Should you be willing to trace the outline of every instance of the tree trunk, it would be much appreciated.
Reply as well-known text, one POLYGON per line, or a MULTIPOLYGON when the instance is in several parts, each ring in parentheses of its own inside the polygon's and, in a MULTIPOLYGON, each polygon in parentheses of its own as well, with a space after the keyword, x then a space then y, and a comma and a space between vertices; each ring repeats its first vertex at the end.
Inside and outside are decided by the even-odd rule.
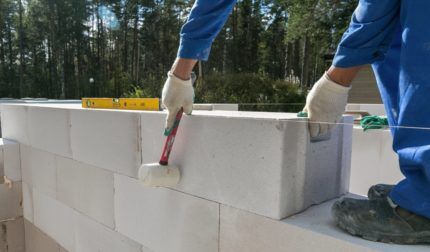
POLYGON ((294 77, 299 77, 301 76, 300 57, 300 47, 301 49, 300 43, 300 39, 296 39, 295 41, 294 39, 294 46, 293 44, 294 50, 293 54, 292 58, 293 58, 292 63, 292 67, 294 74, 293 72, 294 77))
POLYGON ((23 97, 24 95, 24 40, 23 21, 23 11, 22 0, 18 0, 19 10, 19 42, 20 60, 19 79, 19 97, 23 97))
POLYGON ((301 89, 303 90, 307 88, 309 84, 309 64, 310 48, 309 44, 310 44, 308 36, 305 36, 303 46, 303 54, 302 59, 303 57, 302 65, 301 84, 301 89))
POLYGON ((139 1, 135 0, 135 7, 134 5, 135 11, 134 10, 135 17, 134 21, 133 36, 133 50, 132 69, 132 74, 135 85, 139 84, 137 82, 138 76, 137 78, 138 58, 138 31, 139 13, 138 2, 139 1))

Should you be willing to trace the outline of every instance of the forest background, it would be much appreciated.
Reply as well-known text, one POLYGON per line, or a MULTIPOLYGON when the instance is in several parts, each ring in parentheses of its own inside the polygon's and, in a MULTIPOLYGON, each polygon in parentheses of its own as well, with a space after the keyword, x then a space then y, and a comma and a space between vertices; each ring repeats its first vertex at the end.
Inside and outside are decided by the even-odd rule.
MULTIPOLYGON (((179 32, 194 2, 185 0, 0 0, 0 97, 22 98, 26 97, 60 99, 79 99, 83 97, 159 97, 166 74, 175 58, 179 41, 179 32)), ((196 89, 196 102, 223 103, 240 103, 244 110, 296 111, 302 106, 307 91, 330 64, 336 46, 348 24, 358 0, 238 0, 229 20, 213 44, 210 60, 196 66, 196 72, 199 76, 196 89), (266 106, 267 102, 276 106, 266 106)))

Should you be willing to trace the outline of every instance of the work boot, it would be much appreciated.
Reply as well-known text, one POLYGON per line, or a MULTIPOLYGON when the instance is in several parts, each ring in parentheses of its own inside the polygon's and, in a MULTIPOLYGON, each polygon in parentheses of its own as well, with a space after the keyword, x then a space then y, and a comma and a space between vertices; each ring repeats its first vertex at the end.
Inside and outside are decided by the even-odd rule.
POLYGON ((380 184, 379 184, 372 186, 368 191, 368 196, 369 200, 380 199, 386 198, 394 187, 394 185, 380 184))
POLYGON ((355 236, 361 237, 367 240, 389 243, 404 244, 430 243, 430 219, 417 215, 402 208, 394 204, 388 197, 382 199, 366 200, 347 198, 342 199, 335 202, 332 208, 332 215, 340 228, 355 236))

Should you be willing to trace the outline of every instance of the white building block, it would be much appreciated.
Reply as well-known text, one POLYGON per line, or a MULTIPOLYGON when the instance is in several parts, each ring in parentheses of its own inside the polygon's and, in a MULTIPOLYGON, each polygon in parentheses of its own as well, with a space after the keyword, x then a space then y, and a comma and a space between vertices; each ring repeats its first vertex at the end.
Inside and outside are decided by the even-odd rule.
POLYGON ((3 152, 3 148, 0 148, 0 184, 3 184, 4 182, 4 165, 3 152))
MULTIPOLYGON (((303 120, 297 119, 295 114, 279 113, 235 112, 218 111, 209 112, 195 111, 193 116, 184 116, 171 157, 170 164, 179 166, 182 174, 181 182, 175 189, 194 195, 276 219, 280 219, 298 212, 310 206, 338 196, 347 191, 351 148, 351 126, 339 126, 332 133, 330 140, 314 143, 310 142, 307 123, 303 120)), ((142 113, 142 155, 143 163, 156 162, 159 158, 164 140, 163 132, 165 113, 142 113)), ((351 117, 345 117, 346 123, 352 123, 351 117)))
POLYGON ((396 184, 404 178, 400 170, 397 154, 392 149, 392 138, 389 130, 371 130, 364 132, 362 128, 357 126, 353 131, 353 140, 350 185, 350 192, 362 195, 367 195, 368 190, 371 186, 379 183, 392 184, 396 184))
POLYGON ((212 104, 213 106, 213 110, 224 111, 238 111, 239 109, 239 105, 237 104, 212 104))
POLYGON ((23 215, 28 221, 33 222, 33 188, 26 183, 22 181, 23 204, 23 215))
POLYGON ((22 216, 22 209, 21 205, 22 193, 22 186, 21 182, 13 182, 11 188, 5 184, 0 184, 0 221, 1 221, 22 216))
POLYGON ((32 167, 31 166, 33 161, 32 158, 31 147, 21 144, 20 145, 20 156, 21 168, 22 182, 26 182, 27 184, 31 185, 31 171, 32 167))
POLYGON ((20 105, 16 105, 10 104, 6 105, 0 105, 1 111, 1 123, 2 137, 6 139, 14 140, 20 143, 29 145, 28 126, 28 117, 27 112, 28 108, 24 106, 20 105))
POLYGON ((73 159, 122 174, 132 176, 136 176, 141 162, 140 145, 140 121, 139 114, 134 112, 105 110, 71 110, 71 122, 72 126, 71 130, 73 159))
POLYGON ((369 113, 371 115, 375 115, 382 116, 386 115, 386 113, 385 108, 383 104, 348 104, 346 108, 346 110, 353 111, 365 111, 369 113))
POLYGON ((69 110, 65 109, 33 106, 28 106, 28 126, 30 146, 65 157, 71 157, 70 136, 70 131, 69 110))
POLYGON ((36 188, 40 191, 54 198, 56 197, 57 186, 56 177, 56 162, 55 155, 51 153, 30 147, 29 146, 21 145, 21 157, 22 173, 23 181, 32 186, 36 188))
POLYGON ((51 237, 58 243, 70 252, 75 252, 75 224, 74 211, 70 208, 55 199, 48 196, 33 188, 34 225, 51 237))
POLYGON ((357 252, 368 251, 377 251, 402 252, 407 250, 409 252, 428 251, 428 246, 404 246, 372 242, 364 240, 360 238, 351 236, 336 227, 331 218, 330 211, 333 201, 332 201, 313 207, 300 214, 293 216, 282 221, 278 221, 226 206, 221 206, 220 248, 220 252, 256 252, 267 251, 274 252, 297 251, 320 251, 324 252, 339 251, 357 252))
POLYGON ((26 220, 24 220, 25 228, 25 240, 26 252, 60 252, 60 245, 56 243, 53 239, 44 233, 30 222, 26 220))
POLYGON ((118 231, 154 251, 163 251, 176 252, 180 251, 193 252, 199 252, 203 251, 208 252, 218 251, 219 207, 217 203, 209 201, 164 188, 149 188, 145 187, 138 181, 128 177, 115 174, 115 215, 116 227, 118 231))
POLYGON ((81 252, 93 252, 97 251, 110 252, 145 252, 150 250, 142 250, 142 245, 141 245, 118 233, 93 220, 82 214, 76 212, 75 214, 76 232, 75 230, 76 244, 76 251, 81 252))
POLYGON ((2 149, 2 158, 3 162, 4 174, 6 177, 12 181, 21 181, 21 177, 20 156, 20 150, 19 145, 17 142, 5 139, 0 139, 0 145, 2 149))
POLYGON ((220 111, 238 111, 239 109, 239 105, 237 104, 194 104, 193 109, 194 111, 198 110, 202 110, 213 111, 213 110, 220 111))
POLYGON ((65 158, 57 157, 57 199, 77 210, 113 229, 114 229, 114 196, 113 173, 106 170, 69 159, 65 158))
POLYGON ((25 245, 25 240, 24 227, 23 218, 21 217, 19 218, 13 219, 6 221, 0 222, 0 251, 5 252, 26 252, 25 245))

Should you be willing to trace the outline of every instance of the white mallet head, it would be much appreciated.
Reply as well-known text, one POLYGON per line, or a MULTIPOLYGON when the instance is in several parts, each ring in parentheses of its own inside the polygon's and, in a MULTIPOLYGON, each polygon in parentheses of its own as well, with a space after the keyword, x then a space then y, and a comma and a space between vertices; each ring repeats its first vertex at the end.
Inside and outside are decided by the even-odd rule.
POLYGON ((138 174, 139 178, 145 186, 156 187, 166 187, 173 186, 177 185, 180 179, 180 173, 177 167, 166 165, 168 166, 161 165, 158 163, 154 163, 152 164, 143 164, 140 168, 138 174))

